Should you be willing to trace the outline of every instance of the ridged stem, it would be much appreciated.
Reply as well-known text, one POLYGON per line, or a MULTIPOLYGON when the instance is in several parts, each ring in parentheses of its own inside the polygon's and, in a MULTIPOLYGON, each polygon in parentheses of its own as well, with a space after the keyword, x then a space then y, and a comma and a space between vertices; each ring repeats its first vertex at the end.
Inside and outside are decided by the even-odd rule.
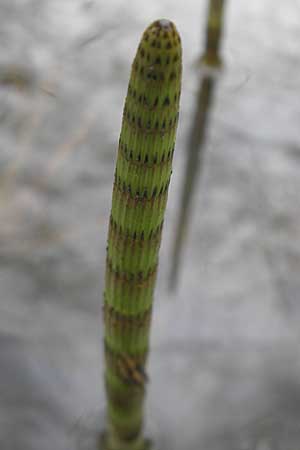
POLYGON ((146 443, 142 433, 146 375, 145 368, 149 347, 149 337, 154 288, 158 263, 158 256, 168 192, 178 119, 181 79, 181 47, 180 38, 174 25, 169 21, 162 19, 153 23, 145 30, 133 62, 123 116, 113 190, 112 205, 108 237, 105 289, 104 296, 105 348, 106 365, 105 380, 108 406, 107 411, 108 423, 104 441, 105 450, 136 450, 145 449, 146 443))

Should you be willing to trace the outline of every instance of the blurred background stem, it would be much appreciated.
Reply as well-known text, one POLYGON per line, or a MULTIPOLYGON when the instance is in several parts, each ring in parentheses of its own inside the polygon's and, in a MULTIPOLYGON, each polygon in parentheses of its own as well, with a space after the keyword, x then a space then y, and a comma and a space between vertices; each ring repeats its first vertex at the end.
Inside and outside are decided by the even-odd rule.
POLYGON ((206 31, 206 40, 205 49, 204 53, 202 57, 202 62, 209 67, 219 67, 222 63, 220 54, 220 50, 222 42, 222 38, 224 23, 224 11, 226 0, 210 0, 209 3, 207 20, 206 31))
POLYGON ((208 9, 205 50, 201 58, 201 69, 199 89, 197 93, 194 117, 192 122, 187 144, 187 151, 188 153, 180 202, 179 212, 176 227, 171 259, 172 263, 169 284, 171 290, 175 289, 177 285, 179 272, 184 244, 186 238, 195 187, 203 164, 203 155, 209 123, 209 116, 213 102, 217 76, 221 68, 222 64, 220 53, 222 38, 224 15, 225 0, 210 0, 208 9))

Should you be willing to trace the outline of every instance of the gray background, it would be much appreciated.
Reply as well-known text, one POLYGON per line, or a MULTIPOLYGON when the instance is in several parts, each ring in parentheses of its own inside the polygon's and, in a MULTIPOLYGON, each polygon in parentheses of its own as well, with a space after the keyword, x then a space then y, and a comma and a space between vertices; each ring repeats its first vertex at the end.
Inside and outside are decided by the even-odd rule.
POLYGON ((218 88, 210 125, 202 175, 194 197, 193 214, 178 291, 172 296, 167 291, 171 244, 174 234, 189 130, 199 78, 197 62, 203 45, 206 2, 192 0, 139 2, 79 0, 0 0, 0 71, 8 65, 22 65, 30 78, 28 89, 21 92, 13 88, 0 87, 0 382, 0 445, 2 450, 62 450, 90 448, 103 422, 102 349, 101 309, 107 226, 110 207, 112 182, 123 103, 131 64, 142 31, 153 20, 164 17, 174 20, 182 36, 184 56, 184 73, 178 138, 160 261, 160 270, 155 302, 147 404, 147 427, 163 449, 248 450, 298 450, 300 440, 299 331, 300 245, 299 241, 300 139, 299 65, 300 61, 300 0, 232 0, 228 2, 223 50, 225 66, 218 88))

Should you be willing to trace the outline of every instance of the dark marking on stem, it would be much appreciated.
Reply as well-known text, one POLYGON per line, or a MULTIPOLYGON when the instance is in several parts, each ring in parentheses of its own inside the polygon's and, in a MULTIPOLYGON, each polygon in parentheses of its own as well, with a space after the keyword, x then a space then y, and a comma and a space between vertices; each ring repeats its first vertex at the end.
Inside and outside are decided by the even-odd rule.
MULTIPOLYGON (((176 93, 174 96, 174 103, 171 105, 171 100, 169 96, 165 97, 163 101, 161 103, 159 97, 156 97, 153 102, 153 104, 150 103, 145 94, 141 93, 136 99, 136 91, 129 87, 128 92, 128 96, 134 100, 135 100, 138 105, 143 107, 146 111, 152 112, 156 110, 157 110, 157 108, 161 106, 165 107, 166 106, 170 106, 174 107, 176 105, 178 97, 180 96, 176 93)), ((127 116, 128 106, 126 103, 124 110, 124 115, 125 113, 127 116)))
POLYGON ((128 149, 127 145, 122 143, 120 139, 119 146, 119 155, 130 164, 147 169, 151 169, 160 168, 172 162, 174 151, 174 146, 169 150, 162 153, 160 161, 155 160, 155 162, 149 162, 149 157, 147 153, 144 157, 143 161, 139 152, 136 158, 133 157, 133 151, 128 149))
POLYGON ((152 307, 151 307, 143 313, 139 313, 133 316, 129 316, 124 314, 117 311, 110 305, 104 302, 103 309, 104 320, 114 327, 115 326, 119 325, 126 328, 141 328, 149 326, 151 321, 152 307))
POLYGON ((172 81, 176 79, 176 72, 174 71, 172 71, 169 76, 169 81, 172 81))
POLYGON ((163 221, 155 228, 149 232, 149 234, 146 238, 144 232, 140 232, 140 233, 135 231, 131 232, 125 230, 119 225, 117 223, 114 219, 112 215, 110 217, 110 227, 112 227, 113 231, 119 235, 124 237, 124 239, 129 239, 138 243, 142 246, 144 242, 149 243, 153 240, 155 241, 162 232, 163 226, 163 221))
POLYGON ((148 377, 145 371, 145 363, 147 355, 147 350, 142 353, 137 355, 133 355, 126 353, 122 353, 114 351, 106 341, 104 346, 105 352, 106 361, 109 367, 116 370, 121 379, 126 383, 134 385, 143 388, 145 384, 148 380, 148 377))
POLYGON ((114 193, 116 191, 120 193, 122 197, 126 198, 133 201, 136 204, 140 203, 145 204, 145 203, 163 199, 167 194, 170 181, 170 176, 165 185, 164 184, 154 197, 152 193, 149 197, 147 191, 140 193, 137 191, 134 195, 132 192, 132 188, 130 184, 126 185, 125 181, 122 181, 120 177, 117 177, 114 183, 113 189, 114 193))
POLYGON ((164 101, 163 104, 163 106, 169 106, 170 104, 170 98, 167 96, 164 101))
MULTIPOLYGON (((106 356, 107 356, 111 359, 112 359, 116 361, 122 354, 111 347, 111 346, 105 339, 104 344, 105 357, 106 356)), ((126 353, 128 354, 132 357, 134 357, 138 362, 140 364, 144 365, 147 357, 148 352, 148 348, 144 348, 143 350, 135 353, 126 353)))
POLYGON ((137 236, 129 236, 125 234, 119 232, 118 226, 116 228, 111 225, 109 231, 109 237, 112 241, 112 245, 119 249, 122 249, 127 246, 133 250, 136 248, 144 249, 143 248, 155 246, 159 246, 161 239, 162 229, 161 225, 157 233, 153 234, 150 238, 146 239, 145 240, 144 236, 141 238, 137 238, 137 236))
POLYGON ((168 134, 176 130, 177 124, 178 114, 177 112, 175 116, 172 120, 172 125, 168 127, 165 126, 165 121, 162 122, 162 126, 161 129, 157 129, 154 125, 153 127, 152 124, 150 120, 149 119, 146 125, 147 126, 143 126, 141 121, 139 126, 135 124, 135 117, 133 118, 127 110, 124 110, 123 121, 126 122, 129 127, 134 130, 141 134, 148 135, 150 134, 157 135, 161 134, 162 135, 168 134))
POLYGON ((127 382, 135 384, 143 387, 146 382, 148 382, 148 377, 142 364, 141 364, 134 358, 126 354, 122 354, 118 360, 117 365, 118 363, 119 373, 127 382))
POLYGON ((118 270, 118 268, 115 269, 111 260, 107 256, 107 269, 110 274, 115 280, 115 282, 119 282, 123 284, 135 285, 135 286, 140 288, 144 288, 150 285, 155 279, 158 265, 156 262, 155 266, 148 270, 146 276, 141 270, 137 273, 132 273, 118 270))

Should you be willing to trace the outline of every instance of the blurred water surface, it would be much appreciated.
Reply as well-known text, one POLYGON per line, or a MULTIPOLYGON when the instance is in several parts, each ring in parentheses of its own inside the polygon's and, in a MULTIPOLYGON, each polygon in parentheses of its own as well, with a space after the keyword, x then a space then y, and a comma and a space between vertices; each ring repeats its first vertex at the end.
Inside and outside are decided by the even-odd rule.
POLYGON ((0 445, 4 450, 67 450, 90 445, 80 435, 90 438, 101 426, 103 414, 101 302, 107 227, 111 198, 112 180, 123 104, 132 59, 143 29, 154 19, 164 17, 174 20, 182 36, 184 56, 182 103, 177 145, 160 261, 160 272, 156 294, 149 373, 150 377, 147 410, 148 421, 166 449, 295 450, 300 437, 299 334, 300 243, 299 239, 300 185, 299 76, 300 0, 289 0, 275 4, 272 0, 228 1, 223 49, 225 68, 219 83, 209 131, 202 176, 195 196, 192 222, 178 293, 172 297, 167 293, 166 280, 170 267, 170 250, 186 153, 185 145, 192 117, 199 76, 197 63, 203 44, 206 1, 154 1, 142 5, 137 1, 2 0, 0 6, 0 74, 20 73, 17 84, 3 83, 0 87, 0 287, 0 445))

